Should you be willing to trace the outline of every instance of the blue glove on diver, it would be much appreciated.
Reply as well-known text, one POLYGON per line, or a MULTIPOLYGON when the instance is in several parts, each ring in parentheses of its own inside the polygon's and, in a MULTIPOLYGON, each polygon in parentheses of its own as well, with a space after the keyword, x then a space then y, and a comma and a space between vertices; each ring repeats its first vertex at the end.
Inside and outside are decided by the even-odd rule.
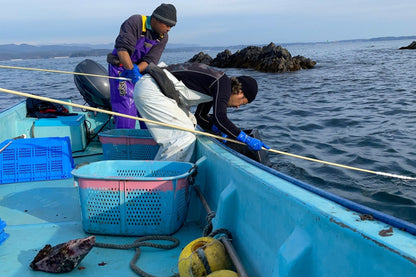
POLYGON ((211 129, 212 131, 217 133, 221 133, 221 132, 218 127, 214 124, 213 124, 211 129))
POLYGON ((125 71, 121 72, 120 77, 123 77, 131 79, 131 81, 133 84, 137 84, 136 83, 142 76, 138 67, 136 64, 133 64, 133 69, 129 70, 123 70, 125 71))
MULTIPOLYGON (((219 130, 219 128, 214 124, 213 123, 211 130, 217 133, 220 133, 222 137, 226 138, 229 136, 219 130)), ((224 140, 223 139, 223 143, 225 143, 228 141, 224 140)))
POLYGON ((267 149, 271 149, 261 141, 255 138, 249 136, 242 131, 241 131, 237 138, 236 137, 237 141, 238 141, 242 142, 248 145, 249 149, 256 151, 258 151, 262 149, 262 147, 266 148, 267 149))

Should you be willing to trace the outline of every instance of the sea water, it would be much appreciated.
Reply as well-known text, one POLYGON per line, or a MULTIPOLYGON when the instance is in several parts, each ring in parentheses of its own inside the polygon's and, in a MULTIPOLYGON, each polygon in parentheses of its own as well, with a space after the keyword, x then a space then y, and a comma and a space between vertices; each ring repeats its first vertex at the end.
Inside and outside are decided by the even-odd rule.
MULTIPOLYGON (((410 44, 412 40, 392 40, 392 41, 340 42, 283 45, 293 56, 300 55, 315 60, 318 64, 312 69, 286 73, 263 73, 248 69, 222 69, 229 75, 249 75, 257 79, 260 91, 255 101, 243 107, 229 110, 229 116, 236 125, 245 129, 258 129, 264 142, 273 149, 297 155, 366 170, 416 177, 416 50, 397 50, 402 46, 410 44)), ((281 154, 269 153, 271 166, 285 174, 343 197, 412 223, 416 223, 416 181, 389 177, 310 161, 281 154)), ((70 74, 4 69, 0 69, 0 87, 53 98, 71 98, 74 103, 85 104, 70 74)), ((5 65, 66 71, 72 72, 78 63, 87 58, 94 60, 106 67, 106 56, 50 59, 38 59, 0 62, 5 65)), ((188 61, 197 53, 190 51, 165 52, 161 58, 168 64, 188 61)), ((21 101, 22 97, 0 93, 0 111, 21 101)), ((215 57, 218 51, 207 50, 206 54, 215 57)), ((233 53, 239 49, 230 49, 233 53)))

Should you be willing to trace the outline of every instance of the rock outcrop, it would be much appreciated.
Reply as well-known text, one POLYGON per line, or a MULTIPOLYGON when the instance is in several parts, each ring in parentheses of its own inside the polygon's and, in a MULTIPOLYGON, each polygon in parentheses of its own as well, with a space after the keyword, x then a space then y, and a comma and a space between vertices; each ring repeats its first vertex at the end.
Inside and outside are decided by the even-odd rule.
POLYGON ((189 60, 189 62, 197 62, 221 68, 251 68, 263 72, 284 72, 295 71, 303 69, 312 69, 316 64, 316 62, 308 58, 301 56, 292 57, 289 51, 281 46, 276 46, 273 42, 268 45, 263 47, 251 46, 247 47, 232 54, 230 50, 227 49, 217 54, 216 58, 212 59, 209 55, 202 52, 199 53, 189 60))
POLYGON ((207 54, 206 54, 203 52, 199 52, 198 54, 194 55, 195 56, 188 61, 189 62, 193 62, 207 64, 205 65, 210 65, 213 60, 213 58, 207 54))
POLYGON ((416 49, 416 41, 413 41, 413 42, 409 44, 410 45, 404 47, 400 47, 399 50, 410 49, 416 49))

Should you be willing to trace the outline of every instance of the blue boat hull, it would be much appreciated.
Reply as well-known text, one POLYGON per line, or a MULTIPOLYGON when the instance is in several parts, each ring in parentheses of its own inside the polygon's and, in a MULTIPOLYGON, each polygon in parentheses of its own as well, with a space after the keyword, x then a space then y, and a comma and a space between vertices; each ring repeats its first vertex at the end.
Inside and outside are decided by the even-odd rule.
POLYGON ((223 147, 210 139, 200 137, 198 141, 198 155, 207 157, 206 166, 202 165, 198 170, 197 182, 204 185, 204 194, 212 209, 216 210, 215 228, 226 228, 233 233, 233 242, 250 276, 416 276, 416 238, 412 235, 377 220, 368 220, 363 215, 307 190, 294 183, 279 177, 284 175, 273 170, 264 170, 260 164, 247 161, 244 157, 223 147))
MULTIPOLYGON (((196 160, 205 159, 198 166, 194 185, 199 187, 209 206, 217 214, 213 219, 213 230, 224 228, 231 232, 233 245, 248 276, 378 276, 416 276, 416 237, 412 234, 413 226, 337 197, 292 178, 252 160, 208 137, 198 136, 196 150, 196 160)), ((68 179, 0 184, 0 218, 6 222, 5 232, 10 235, 0 246, 0 276, 50 276, 50 274, 33 271, 28 265, 45 244, 54 245, 74 239, 91 235, 84 232, 82 224, 79 192, 72 177, 68 179)), ((178 272, 177 263, 181 251, 188 243, 201 236, 207 224, 207 213, 195 191, 192 190, 186 223, 173 236, 180 240, 180 246, 170 251, 144 248, 137 265, 147 272, 156 276, 168 276, 178 272)), ((73 276, 137 276, 128 265, 135 251, 95 248, 84 258, 79 267, 66 274, 73 276)), ((24 104, 20 104, 0 114, 0 142, 23 134, 29 137, 33 136, 32 130, 35 119, 25 117, 24 104)), ((98 161, 103 158, 101 144, 96 139, 89 142, 85 150, 73 153, 75 164, 98 161)), ((85 114, 93 133, 97 133, 107 121, 106 116, 80 112, 85 114)), ((95 235, 98 242, 121 244, 132 243, 134 237, 95 235)))

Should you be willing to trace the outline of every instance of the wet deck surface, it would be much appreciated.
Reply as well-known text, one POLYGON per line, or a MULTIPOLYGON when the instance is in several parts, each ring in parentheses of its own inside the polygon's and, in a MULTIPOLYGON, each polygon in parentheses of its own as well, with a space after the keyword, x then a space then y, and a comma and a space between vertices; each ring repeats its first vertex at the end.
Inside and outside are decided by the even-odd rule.
MULTIPOLYGON (((60 180, 5 184, 0 185, 0 217, 7 225, 4 230, 10 235, 0 246, 0 276, 52 276, 48 273, 34 271, 29 267, 30 263, 37 254, 46 244, 55 245, 74 239, 87 237, 91 235, 83 231, 81 220, 81 212, 78 188, 74 184, 74 178, 60 180)), ((94 247, 77 268, 66 275, 75 276, 137 276, 128 266, 135 253, 134 249, 122 250, 98 248, 94 247)), ((202 235, 202 227, 191 223, 187 223, 176 233, 172 235, 181 242, 177 248, 170 250, 163 250, 145 247, 141 247, 142 253, 137 266, 148 273, 158 276, 167 276, 177 273, 177 262, 181 251, 189 242, 202 235)), ((96 235, 96 242, 119 244, 132 244, 137 237, 131 237, 96 235)), ((76 159, 76 164, 86 158, 76 159)), ((99 159, 99 155, 91 159, 99 159)))

